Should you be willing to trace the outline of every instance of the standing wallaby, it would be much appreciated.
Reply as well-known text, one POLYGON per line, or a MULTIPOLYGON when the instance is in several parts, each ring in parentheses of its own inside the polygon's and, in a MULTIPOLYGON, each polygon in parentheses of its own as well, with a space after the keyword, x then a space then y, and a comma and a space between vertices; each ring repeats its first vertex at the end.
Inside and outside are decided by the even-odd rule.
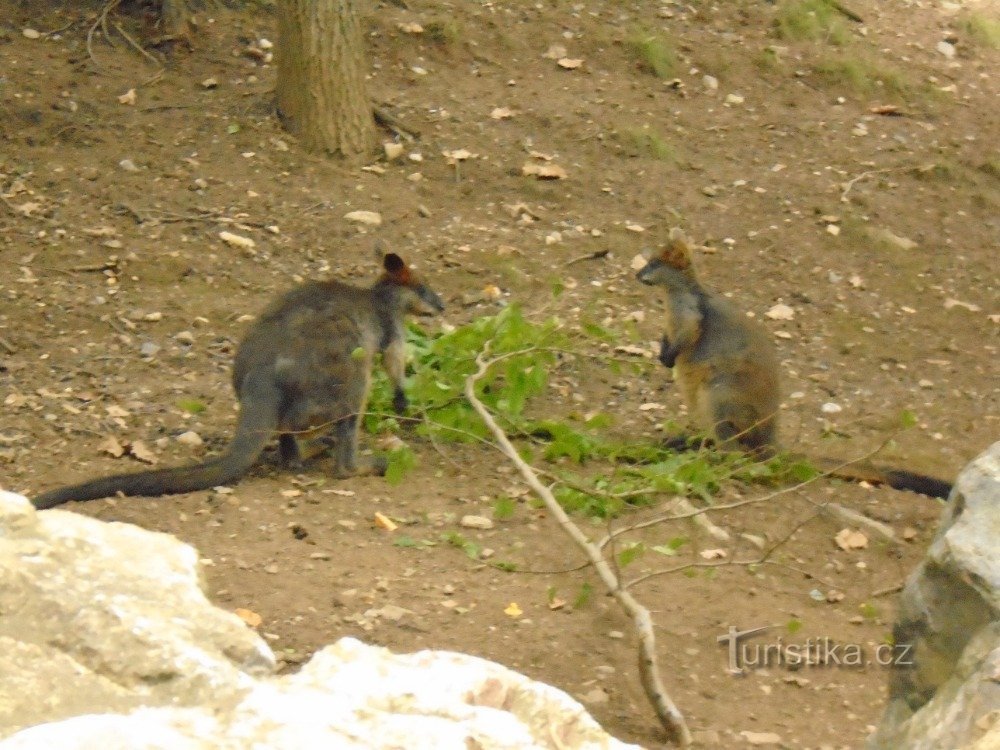
MULTIPOLYGON (((742 314, 724 298, 705 289, 701 284, 694 269, 691 248, 680 229, 672 228, 666 246, 652 256, 636 276, 643 284, 663 286, 668 297, 666 325, 659 358, 664 367, 673 368, 684 400, 697 424, 722 448, 743 450, 756 457, 766 458, 776 453, 780 398, 779 365, 773 344, 766 330, 742 314)), ((952 485, 939 479, 903 470, 841 467, 834 461, 824 459, 818 463, 839 478, 885 485, 947 499, 952 485)), ((683 445, 687 439, 672 440, 671 445, 683 445)))
POLYGON ((254 323, 237 349, 232 379, 241 406, 235 435, 223 455, 197 465, 117 475, 57 489, 38 496, 32 503, 41 510, 72 500, 87 500, 120 494, 154 496, 195 491, 233 482, 249 470, 273 435, 277 434, 282 462, 294 465, 302 460, 298 438, 330 433, 319 441, 333 440, 336 476, 385 473, 385 458, 362 459, 357 456, 358 427, 367 403, 374 355, 381 351, 384 367, 394 386, 393 406, 400 413, 408 406, 403 388, 405 367, 404 324, 405 314, 430 315, 444 310, 440 296, 422 283, 398 255, 388 254, 383 258, 384 274, 369 288, 361 288, 334 281, 310 282, 293 289, 272 303, 254 323))

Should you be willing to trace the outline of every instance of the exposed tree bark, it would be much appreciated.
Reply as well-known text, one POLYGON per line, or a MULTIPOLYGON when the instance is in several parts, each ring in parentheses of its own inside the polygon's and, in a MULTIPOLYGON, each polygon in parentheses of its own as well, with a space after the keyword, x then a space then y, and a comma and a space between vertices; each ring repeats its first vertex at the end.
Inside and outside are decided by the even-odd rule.
POLYGON ((353 159, 371 151, 375 144, 375 125, 365 86, 366 67, 363 40, 357 18, 355 0, 280 0, 277 54, 278 71, 276 91, 279 113, 286 128, 298 137, 303 148, 353 159))

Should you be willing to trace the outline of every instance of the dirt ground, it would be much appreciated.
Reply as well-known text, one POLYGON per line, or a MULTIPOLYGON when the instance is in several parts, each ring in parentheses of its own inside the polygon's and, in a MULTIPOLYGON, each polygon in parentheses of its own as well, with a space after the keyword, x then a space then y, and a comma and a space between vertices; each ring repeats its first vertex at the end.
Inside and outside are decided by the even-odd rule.
MULTIPOLYGON (((780 39, 773 24, 781 6, 759 3, 414 1, 366 8, 371 96, 420 135, 396 161, 349 166, 302 153, 271 112, 275 70, 263 58, 276 35, 274 16, 256 6, 201 15, 191 43, 140 55, 114 27, 141 43, 154 32, 129 5, 109 15, 110 46, 95 25, 100 3, 0 1, 0 486, 28 494, 94 475, 143 468, 135 458, 104 453, 107 439, 144 442, 161 466, 196 460, 225 444, 235 422, 229 370, 235 344, 268 299, 306 277, 373 278, 373 239, 380 237, 417 265, 449 305, 443 320, 455 326, 519 301, 533 320, 556 314, 570 330, 586 320, 637 335, 652 352, 663 300, 633 280, 632 257, 679 224, 706 248, 698 257, 705 279, 774 331, 783 363, 785 444, 847 459, 866 454, 886 439, 904 409, 919 419, 882 452, 881 460, 949 478, 998 436, 998 248, 1000 244, 1000 52, 967 31, 967 12, 1000 18, 997 4, 849 1, 863 24, 840 18, 847 40, 780 39), (658 34, 671 42, 677 65, 661 77, 651 74, 628 40, 658 34), (846 56, 899 72, 870 88, 832 72, 846 56), (535 151, 551 156, 567 178, 545 182, 520 173, 535 151), (354 210, 379 211, 385 223, 373 230, 343 219, 354 210), (224 244, 221 230, 252 238, 252 251, 224 244), (454 168, 441 154, 457 148, 475 155, 454 168), (189 430, 205 439, 199 448, 175 439, 189 430), (178 406, 187 398, 207 405, 197 416, 178 406)), ((331 481, 319 462, 297 477, 264 465, 231 489, 157 499, 111 499, 67 506, 74 511, 175 534, 205 556, 209 594, 220 606, 252 610, 263 618, 260 630, 291 669, 324 644, 349 634, 397 650, 452 649, 491 658, 578 696, 611 732, 650 747, 663 739, 638 683, 631 626, 545 513, 526 502, 523 484, 499 454, 484 446, 434 446, 410 435, 419 464, 399 487, 375 478, 331 481), (464 514, 491 515, 495 497, 521 496, 515 515, 482 532, 458 526, 464 514), (506 573, 440 540, 454 531, 528 572, 506 573), (406 525, 391 534, 372 524, 376 510, 406 525), (573 606, 586 583, 595 593, 573 606), (400 534, 427 544, 400 546, 400 534)), ((690 562, 720 545, 733 560, 758 554, 740 534, 783 543, 773 565, 728 567, 653 577, 634 590, 655 615, 661 667, 669 691, 706 747, 743 747, 771 732, 788 748, 859 747, 881 713, 888 670, 879 664, 752 667, 734 675, 716 638, 729 630, 801 622, 800 631, 772 630, 750 643, 803 643, 810 638, 857 645, 871 659, 890 633, 896 590, 934 533, 939 503, 913 494, 820 480, 805 489, 711 517, 736 540, 725 545, 682 523, 643 532, 650 543, 690 534, 695 540, 668 564, 690 562), (833 539, 847 524, 815 510, 831 500, 892 526, 901 544, 871 538, 866 548, 843 551, 833 539)), ((642 377, 615 373, 597 357, 552 373, 561 384, 528 409, 601 408, 622 435, 648 440, 665 418, 684 419, 668 372, 650 362, 642 377)), ((764 496, 766 488, 730 485, 720 500, 764 496)), ((664 566, 650 556, 627 569, 633 577, 664 566)))

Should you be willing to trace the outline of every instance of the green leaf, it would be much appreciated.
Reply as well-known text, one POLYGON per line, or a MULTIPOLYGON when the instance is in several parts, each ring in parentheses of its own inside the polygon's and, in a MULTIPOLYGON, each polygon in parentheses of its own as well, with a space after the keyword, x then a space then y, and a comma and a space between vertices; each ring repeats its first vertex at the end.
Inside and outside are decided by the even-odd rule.
POLYGON ((416 457, 412 450, 408 447, 403 447, 391 452, 388 456, 388 464, 385 476, 386 481, 392 485, 397 485, 401 483, 406 473, 416 465, 416 457))
POLYGON ((207 407, 204 403, 196 399, 183 399, 177 402, 177 406, 184 411, 195 415, 206 411, 207 407))
POLYGON ((360 361, 366 359, 366 349, 361 346, 357 346, 351 353, 351 359, 360 361))
POLYGON ((572 605, 574 609, 580 609, 589 602, 593 592, 592 586, 585 581, 581 586, 574 600, 572 605))
POLYGON ((786 630, 790 635, 794 635, 796 633, 801 629, 803 624, 800 620, 793 618, 788 621, 785 625, 786 630))
POLYGON ((900 421, 903 427, 908 429, 916 426, 918 421, 915 413, 909 410, 903 410, 900 415, 900 421))
POLYGON ((641 543, 635 543, 621 550, 617 555, 619 566, 625 567, 633 562, 644 554, 646 547, 641 543))
POLYGON ((236 123, 232 123, 226 127, 226 132, 231 135, 238 133, 241 129, 240 125, 236 123))
POLYGON ((493 510, 493 516, 498 520, 503 520, 511 518, 514 514, 516 507, 516 503, 511 497, 498 497, 494 503, 493 510))

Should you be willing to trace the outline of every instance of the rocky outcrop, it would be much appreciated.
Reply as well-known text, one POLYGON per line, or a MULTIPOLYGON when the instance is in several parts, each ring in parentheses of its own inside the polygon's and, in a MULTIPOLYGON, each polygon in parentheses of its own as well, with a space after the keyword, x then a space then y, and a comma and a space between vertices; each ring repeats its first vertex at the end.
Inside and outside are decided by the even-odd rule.
POLYGON ((962 470, 925 559, 909 579, 902 595, 894 636, 899 660, 890 677, 890 703, 870 746, 879 750, 953 750, 957 748, 1000 749, 1000 548, 1000 443, 995 444, 962 470))
POLYGON ((402 656, 346 638, 318 652, 298 673, 276 678, 274 659, 267 645, 236 616, 212 606, 201 592, 197 552, 169 536, 58 510, 37 513, 23 497, 0 491, 0 655, 0 750, 119 748, 132 750, 266 747, 275 750, 310 747, 339 748, 488 749, 575 748, 619 750, 630 747, 608 736, 578 704, 563 692, 490 662, 461 654, 427 651, 402 656))

